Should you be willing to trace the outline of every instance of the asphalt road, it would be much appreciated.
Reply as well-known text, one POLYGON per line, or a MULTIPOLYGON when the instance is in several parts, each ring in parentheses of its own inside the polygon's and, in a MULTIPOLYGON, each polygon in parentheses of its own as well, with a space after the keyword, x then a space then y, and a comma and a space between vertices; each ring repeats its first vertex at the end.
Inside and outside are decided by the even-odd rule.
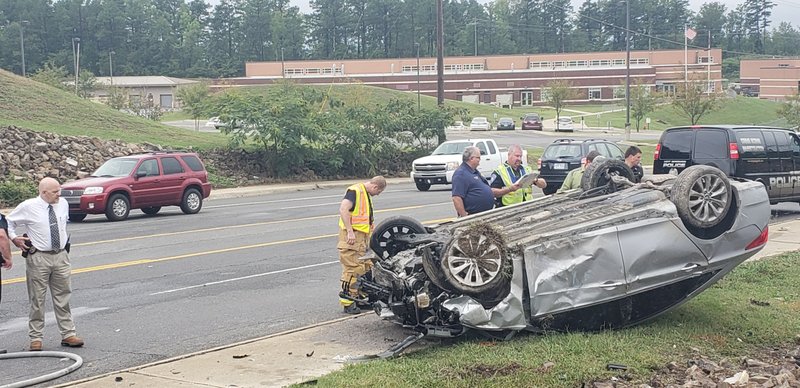
MULTIPOLYGON (((209 200, 198 215, 184 216, 178 208, 166 208, 157 216, 146 216, 135 210, 128 221, 111 223, 100 216, 89 216, 86 221, 68 226, 72 236, 73 292, 72 307, 79 333, 88 342, 84 348, 69 350, 84 358, 84 366, 73 373, 48 384, 62 383, 205 349, 237 342, 342 317, 337 301, 340 271, 335 244, 337 210, 343 189, 324 189, 245 198, 209 200)), ((397 215, 408 215, 424 222, 440 222, 454 215, 448 186, 434 186, 430 192, 419 192, 410 183, 392 186, 375 199, 376 221, 397 215)), ((17 256, 14 270, 4 273, 3 300, 0 304, 0 347, 16 352, 27 349, 27 298, 24 283, 24 265, 17 256)), ((65 367, 68 362, 51 359, 4 361, 0 385, 12 383, 65 367)), ((45 350, 60 350, 58 333, 49 302, 44 345, 45 350)), ((795 202, 773 206, 774 221, 799 216, 800 208, 795 202)))
MULTIPOLYGON (((72 308, 79 334, 87 343, 84 348, 69 350, 84 358, 84 366, 73 373, 51 383, 60 383, 329 320, 342 316, 337 297, 340 273, 336 249, 337 212, 343 189, 329 189, 245 198, 207 201, 199 215, 183 215, 177 207, 166 208, 154 218, 133 210, 130 220, 110 223, 101 216, 89 216, 84 222, 69 224, 72 244, 73 288, 72 308)), ((409 215, 424 222, 446 219, 454 215, 448 187, 418 193, 410 183, 390 188, 374 200, 378 221, 394 215, 409 215)), ((13 352, 27 350, 27 300, 22 259, 17 255, 14 269, 4 273, 3 299, 0 305, 0 347, 13 352)), ((67 362, 21 361, 4 361, 0 386, 36 376, 49 364, 53 370, 66 366, 67 362)), ((48 301, 44 350, 62 350, 51 306, 48 301)))

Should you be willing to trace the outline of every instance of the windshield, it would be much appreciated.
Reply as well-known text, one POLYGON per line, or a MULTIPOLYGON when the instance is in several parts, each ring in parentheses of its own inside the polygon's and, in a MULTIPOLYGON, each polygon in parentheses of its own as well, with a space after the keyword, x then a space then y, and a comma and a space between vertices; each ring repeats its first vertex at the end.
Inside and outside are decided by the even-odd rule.
POLYGON ((548 160, 562 158, 577 158, 581 157, 581 145, 561 144, 563 145, 552 145, 547 148, 544 153, 542 157, 543 160, 548 160))
POLYGON ((534 114, 532 115, 526 115, 524 119, 525 120, 537 121, 539 120, 539 116, 534 114))
POLYGON ((563 122, 570 122, 572 121, 571 117, 562 117, 558 119, 560 120, 558 121, 563 122))
POLYGON ((473 123, 482 123, 487 122, 487 119, 484 117, 477 117, 472 120, 473 123))
POLYGON ((499 122, 508 123, 512 122, 513 120, 509 118, 501 118, 499 121, 499 122))
POLYGON ((91 175, 93 177, 120 177, 129 176, 138 162, 138 159, 130 158, 114 158, 116 159, 111 159, 106 162, 91 175))
POLYGON ((465 148, 474 145, 470 142, 455 142, 451 143, 444 143, 439 146, 431 155, 458 155, 462 154, 465 148))

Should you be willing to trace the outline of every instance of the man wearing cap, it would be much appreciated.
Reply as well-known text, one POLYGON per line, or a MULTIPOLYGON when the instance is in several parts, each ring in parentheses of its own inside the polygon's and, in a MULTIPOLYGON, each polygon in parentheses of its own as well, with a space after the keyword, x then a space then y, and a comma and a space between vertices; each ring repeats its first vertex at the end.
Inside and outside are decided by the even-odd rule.
POLYGON ((60 196, 61 187, 58 181, 52 178, 44 178, 38 183, 39 196, 22 202, 8 216, 8 234, 14 244, 27 253, 26 262, 26 282, 30 302, 29 323, 30 351, 41 351, 45 316, 44 306, 47 289, 50 289, 55 315, 61 335, 61 346, 80 347, 84 345, 84 341, 76 335, 76 329, 73 321, 70 307, 71 287, 71 267, 68 253, 65 249, 68 238, 66 227, 68 216, 68 202, 60 196), (22 236, 20 229, 26 229, 28 237, 22 236))

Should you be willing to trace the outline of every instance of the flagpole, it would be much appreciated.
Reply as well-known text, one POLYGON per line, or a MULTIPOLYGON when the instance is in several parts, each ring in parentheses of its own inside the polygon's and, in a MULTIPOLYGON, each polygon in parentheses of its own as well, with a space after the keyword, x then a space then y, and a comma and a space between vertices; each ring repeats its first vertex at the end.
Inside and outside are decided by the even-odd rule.
POLYGON ((687 83, 688 81, 688 42, 687 29, 688 27, 686 23, 684 26, 684 43, 685 41, 684 48, 684 57, 685 77, 684 82, 687 83))

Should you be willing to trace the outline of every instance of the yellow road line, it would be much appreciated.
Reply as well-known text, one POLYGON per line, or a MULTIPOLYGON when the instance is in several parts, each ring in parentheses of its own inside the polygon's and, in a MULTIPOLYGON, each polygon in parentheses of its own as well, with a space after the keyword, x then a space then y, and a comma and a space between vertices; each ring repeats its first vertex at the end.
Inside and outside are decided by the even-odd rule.
MULTIPOLYGON (((143 259, 110 264, 81 268, 71 270, 73 274, 92 272, 111 269, 123 268, 138 265, 155 263, 186 258, 237 251, 247 249, 260 248, 270 246, 307 241, 339 236, 338 234, 333 234, 314 236, 256 244, 192 253, 185 254, 152 259, 143 259)), ((20 283, 25 281, 25 277, 6 279, 2 281, 2 285, 20 283)), ((265 224, 290 221, 296 221, 323 218, 332 216, 320 216, 282 221, 275 221, 261 224, 265 224)), ((425 224, 432 224, 445 222, 453 219, 451 218, 426 221, 425 224)), ((383 211, 392 211, 423 207, 428 205, 392 209, 383 211)), ((122 239, 118 240, 106 240, 106 242, 119 241, 123 241, 128 239, 122 239)), ((207 230, 215 230, 220 228, 211 228, 207 230)), ((151 235, 154 236, 162 236, 160 235, 151 235)), ((256 224, 248 224, 252 226, 256 224)))

